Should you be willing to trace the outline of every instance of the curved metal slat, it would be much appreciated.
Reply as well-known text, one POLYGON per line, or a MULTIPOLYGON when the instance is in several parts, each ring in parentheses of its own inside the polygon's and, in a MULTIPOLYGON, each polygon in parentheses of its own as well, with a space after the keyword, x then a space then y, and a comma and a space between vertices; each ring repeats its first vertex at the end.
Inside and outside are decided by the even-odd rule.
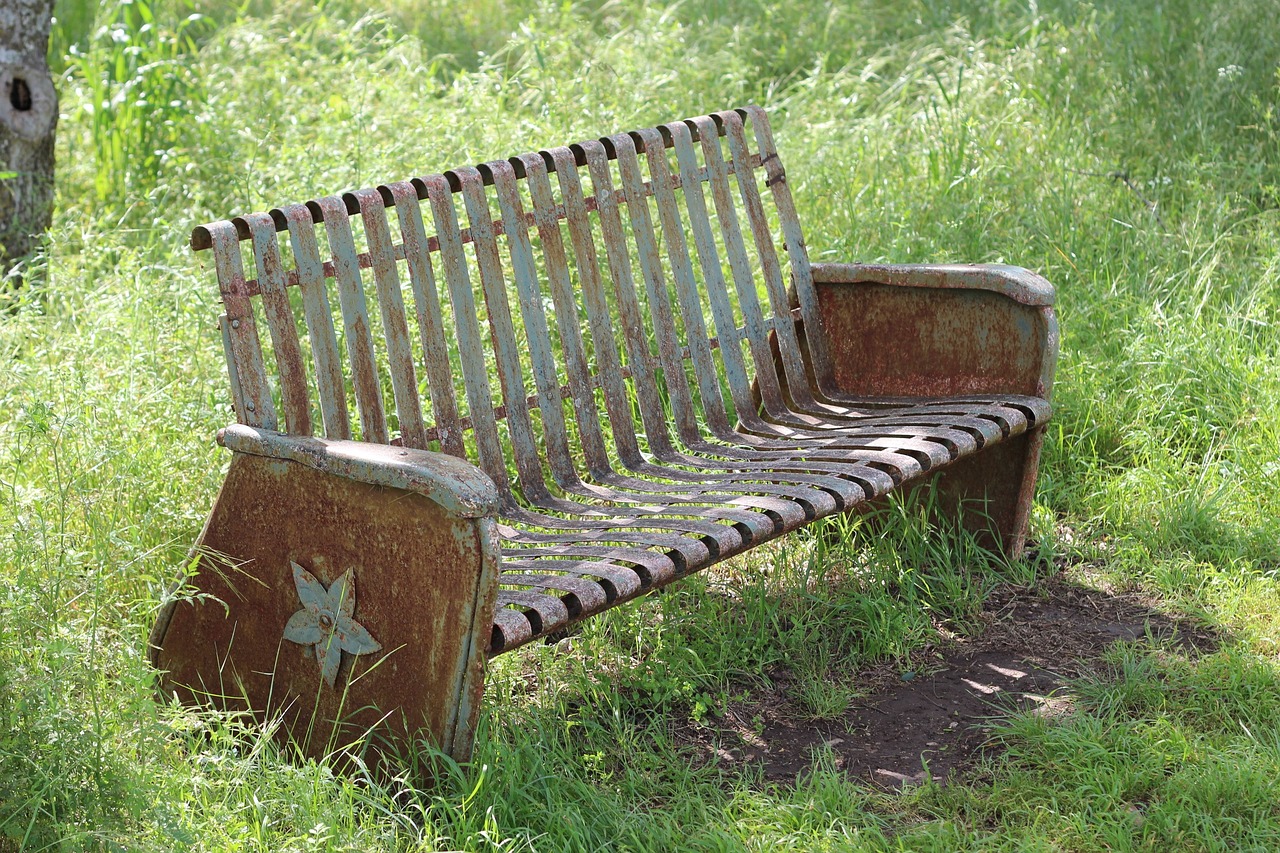
POLYGON ((383 189, 393 198, 403 242, 403 251, 414 297, 415 313, 423 355, 436 431, 443 451, 456 457, 466 458, 462 424, 458 409, 442 316, 442 307, 432 264, 416 188, 408 181, 386 184, 383 189))
POLYGON ((251 236, 264 312, 271 338, 279 377, 282 402, 287 429, 291 434, 310 435, 312 431, 307 379, 293 313, 286 290, 285 275, 276 235, 275 223, 269 214, 257 213, 241 217, 251 236))
POLYGON ((268 429, 277 429, 277 420, 257 332, 252 303, 245 293, 246 287, 238 236, 235 226, 228 220, 206 226, 211 240, 217 274, 227 319, 227 332, 242 409, 238 414, 243 423, 268 429))
POLYGON ((614 285, 615 305, 626 349, 628 365, 635 390, 641 422, 649 445, 658 454, 669 452, 672 448, 663 404, 653 374, 653 363, 641 307, 638 300, 616 195, 609 172, 607 150, 599 141, 581 144, 591 179, 611 278, 614 285))
POLYGON ((323 263, 319 255, 313 218, 306 205, 294 204, 273 210, 271 215, 278 225, 282 219, 289 233, 295 268, 302 296, 304 314, 314 365, 323 426, 328 439, 349 440, 351 436, 350 424, 333 316, 327 294, 323 263))
POLYGON ((717 372, 703 316, 678 205, 672 187, 672 178, 661 133, 656 129, 638 132, 644 146, 665 244, 690 352, 701 397, 702 413, 713 433, 726 434, 732 430, 720 391, 717 372))
MULTIPOLYGON (((753 129, 766 178, 766 186, 770 189, 781 227, 790 264, 792 280, 804 322, 811 328, 821 328, 816 290, 806 246, 784 169, 774 143, 767 117, 761 108, 751 106, 743 110, 753 129)), ((831 373, 829 355, 826 350, 824 339, 819 335, 809 337, 808 343, 819 387, 823 394, 829 396, 836 391, 829 386, 828 379, 831 373)))
POLYGON ((427 448, 427 442, 406 315, 384 202, 381 194, 376 189, 364 189, 349 194, 347 198, 359 207, 373 270, 386 351, 401 439, 405 447, 427 448))
POLYGON ((698 440, 700 436, 691 391, 684 373, 681 355, 681 345, 676 336, 676 325, 666 286, 657 239, 649 206, 647 193, 635 147, 639 135, 620 134, 609 138, 617 157, 630 224, 641 272, 652 329, 658 345, 658 360, 663 373, 663 383, 670 402, 677 432, 686 443, 698 440))
POLYGON ((465 389, 481 467, 498 485, 500 494, 506 501, 511 502, 504 455, 499 439, 487 368, 470 278, 449 183, 445 175, 432 175, 418 179, 427 194, 436 227, 443 266, 453 308, 465 389))
POLYGON ((573 152, 561 146, 547 151, 555 164, 575 258, 583 304, 586 310, 594 356, 616 449, 625 464, 633 464, 640 459, 640 452, 614 337, 610 309, 600 276, 599 261, 573 152))
POLYGON ((497 371, 506 409, 506 419, 521 490, 527 498, 536 498, 545 492, 540 462, 526 400, 527 394, 522 375, 518 345, 506 293, 496 236, 482 179, 478 169, 468 168, 451 172, 461 184, 461 192, 466 207, 490 331, 490 340, 495 353, 497 371))
MULTIPOLYGON (((771 328, 776 337, 789 392, 802 411, 813 411, 819 406, 810 393, 797 333, 791 312, 784 279, 767 216, 762 203, 754 169, 736 168, 735 175, 751 232, 771 310, 771 328)), ((725 132, 734 164, 748 162, 750 156, 742 118, 735 110, 716 113, 725 132)), ((774 368, 757 362, 758 371, 774 373, 774 368)))
POLYGON ((577 305, 570 279, 568 261, 560 229, 557 208, 552 192, 546 158, 536 153, 515 157, 524 169, 544 261, 544 269, 552 299, 556 326, 561 344, 560 354, 563 359, 586 467, 592 476, 604 476, 610 469, 608 455, 596 410, 591 373, 587 362, 577 312, 577 305))
POLYGON ((779 381, 774 371, 774 361, 768 339, 768 331, 756 292, 755 283, 730 188, 715 121, 708 115, 688 121, 697 129, 721 234, 744 321, 744 329, 755 367, 755 380, 767 412, 781 416, 786 410, 779 381))
POLYGON ((322 215, 333 260, 348 352, 352 368, 352 381, 362 428, 362 441, 384 444, 389 441, 384 407, 374 354, 374 347, 359 263, 345 203, 338 197, 330 196, 311 202, 313 216, 318 212, 322 215))
MULTIPOLYGON (((718 351, 738 419, 755 415, 749 380, 739 343, 737 328, 712 230, 703 190, 697 174, 699 169, 689 127, 682 121, 661 126, 673 140, 687 217, 683 221, 692 234, 695 252, 702 274, 705 301, 709 304, 719 343, 718 351)), ((692 295, 689 304, 700 306, 704 300, 692 295)))
POLYGON ((545 438, 545 449, 554 481, 562 487, 577 481, 563 410, 559 380, 539 280, 538 272, 514 169, 508 161, 498 161, 485 166, 492 178, 506 230, 511 261, 537 395, 537 404, 542 420, 545 438))

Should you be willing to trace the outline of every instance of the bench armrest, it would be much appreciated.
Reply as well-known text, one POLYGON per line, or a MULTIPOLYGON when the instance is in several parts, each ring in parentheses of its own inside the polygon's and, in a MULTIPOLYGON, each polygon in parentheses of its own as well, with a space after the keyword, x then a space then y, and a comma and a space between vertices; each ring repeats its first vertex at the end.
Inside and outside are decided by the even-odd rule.
POLYGON ((1043 277, 1022 268, 1003 265, 886 265, 825 263, 812 266, 827 365, 813 364, 819 388, 828 396, 914 397, 964 395, 1013 394, 1050 398, 1057 359, 1059 335, 1053 308, 1055 290, 1043 277))
POLYGON ((479 715, 486 651, 491 641, 500 567, 500 540, 495 518, 499 498, 492 480, 466 461, 427 450, 300 436, 235 424, 218 433, 219 442, 234 452, 227 476, 199 539, 175 587, 199 590, 199 595, 170 595, 158 614, 149 642, 162 696, 176 695, 184 702, 252 712, 281 726, 311 758, 335 754, 334 745, 351 742, 351 732, 365 732, 354 744, 376 745, 385 738, 404 743, 421 737, 465 761, 479 715), (320 617, 328 608, 332 633, 326 636, 325 623, 298 617, 307 610, 320 617), (350 624, 340 633, 341 617, 361 627, 363 639, 350 624))
POLYGON ((1053 285, 1036 273, 1021 267, 998 264, 874 264, 818 263, 812 265, 813 276, 816 283, 871 283, 907 287, 984 290, 999 293, 1026 306, 1052 306, 1057 299, 1053 285))
POLYGON ((218 432, 218 443, 235 452, 297 462, 316 470, 366 484, 396 488, 420 494, 439 505, 452 515, 464 518, 488 517, 497 514, 498 492, 494 482, 476 466, 452 456, 432 451, 360 442, 291 435, 234 423, 218 432))

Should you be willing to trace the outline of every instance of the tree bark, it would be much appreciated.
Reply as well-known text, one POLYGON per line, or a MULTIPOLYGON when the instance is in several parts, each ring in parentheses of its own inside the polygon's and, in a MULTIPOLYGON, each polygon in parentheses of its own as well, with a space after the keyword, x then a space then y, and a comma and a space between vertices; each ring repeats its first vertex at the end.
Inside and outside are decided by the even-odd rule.
POLYGON ((0 0, 0 274, 6 273, 35 248, 51 221, 54 186, 54 146, 58 107, 57 96, 46 59, 48 49, 54 0, 0 0))

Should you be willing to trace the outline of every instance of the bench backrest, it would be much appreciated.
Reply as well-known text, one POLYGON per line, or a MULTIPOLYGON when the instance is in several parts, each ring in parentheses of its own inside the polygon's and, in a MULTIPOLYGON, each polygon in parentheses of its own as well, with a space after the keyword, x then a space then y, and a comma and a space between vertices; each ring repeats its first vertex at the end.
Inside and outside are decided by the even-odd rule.
POLYGON ((508 493, 511 466, 525 491, 573 477, 576 457, 591 471, 607 470, 610 457, 638 458, 642 442, 659 449, 678 436, 697 439, 703 423, 714 433, 730 429, 734 414, 763 403, 767 410, 784 406, 782 386, 808 397, 787 284, 793 282, 801 318, 816 325, 817 305, 807 254, 785 175, 763 110, 749 107, 273 209, 195 228, 192 247, 212 250, 226 313, 220 318, 237 418, 246 424, 298 434, 436 449, 475 461, 508 493), (785 369, 779 377, 769 345, 772 330, 785 369), (759 399, 752 401, 751 376, 757 376, 759 399), (259 312, 270 334, 259 335, 259 312))

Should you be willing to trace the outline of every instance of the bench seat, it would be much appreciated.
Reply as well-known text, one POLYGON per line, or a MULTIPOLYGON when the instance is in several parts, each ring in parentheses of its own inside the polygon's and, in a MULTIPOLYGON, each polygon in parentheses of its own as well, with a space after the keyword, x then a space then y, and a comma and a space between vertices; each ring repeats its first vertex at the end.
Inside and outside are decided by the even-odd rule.
POLYGON ((812 263, 765 112, 749 106, 248 214, 195 228, 191 245, 211 254, 226 312, 219 318, 236 421, 218 434, 233 456, 226 480, 196 548, 191 594, 165 606, 152 633, 153 660, 167 696, 282 717, 281 730, 318 756, 349 732, 393 750, 419 736, 460 760, 471 750, 487 660, 829 515, 863 511, 895 489, 935 480, 943 511, 981 501, 963 520, 1011 557, 1023 548, 1058 349, 1052 286, 1029 271, 1007 266, 812 263))
POLYGON ((572 498, 501 512, 502 568, 490 653, 504 652, 818 519, 852 509, 857 504, 886 494, 895 487, 923 480, 929 473, 993 444, 1024 433, 1048 419, 1049 407, 1041 398, 1011 396, 996 398, 962 398, 849 408, 810 429, 774 439, 744 433, 737 444, 704 443, 696 452, 644 466, 637 476, 618 473, 606 485, 585 487, 572 498))

